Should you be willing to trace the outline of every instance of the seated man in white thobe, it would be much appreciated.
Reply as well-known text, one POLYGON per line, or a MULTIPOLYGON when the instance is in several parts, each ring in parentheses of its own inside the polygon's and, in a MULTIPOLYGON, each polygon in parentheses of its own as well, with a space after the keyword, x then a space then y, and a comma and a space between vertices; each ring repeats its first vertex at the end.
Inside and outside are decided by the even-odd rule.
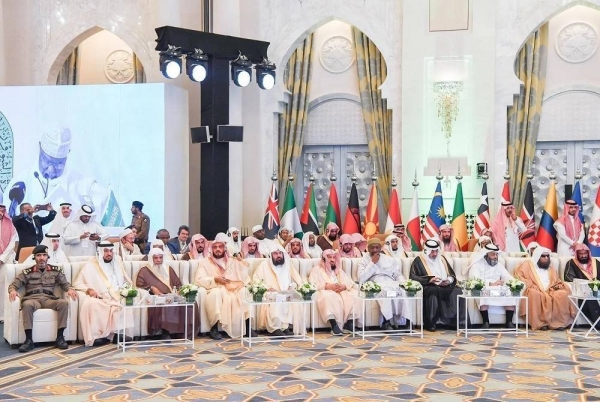
POLYGON ((132 230, 126 227, 119 235, 120 240, 116 248, 116 254, 122 258, 123 260, 127 260, 129 256, 134 255, 142 255, 141 251, 135 241, 136 236, 132 230))
MULTIPOLYGON (((397 260, 382 253, 382 241, 376 238, 372 238, 368 240, 367 253, 360 261, 358 265, 358 278, 361 285, 367 281, 371 281, 380 284, 383 292, 395 290, 399 296, 406 296, 406 292, 399 287, 399 283, 406 281, 400 270, 399 264, 397 260)), ((408 303, 406 299, 383 299, 377 300, 383 317, 380 325, 382 330, 396 329, 398 325, 405 325, 405 319, 411 319, 410 311, 408 303)))
POLYGON ((214 341, 222 339, 219 329, 219 324, 230 337, 239 337, 250 331, 249 313, 248 306, 242 302, 248 299, 248 293, 245 287, 250 281, 249 272, 249 265, 239 257, 233 258, 228 256, 226 249, 228 238, 224 233, 218 233, 211 245, 211 254, 200 261, 193 283, 206 289, 207 293, 205 304, 208 317, 208 323, 211 327, 209 335, 214 341), (241 326, 242 316, 245 321, 245 331, 241 326))
POLYGON ((242 244, 242 249, 241 254, 242 258, 247 259, 264 258, 264 256, 259 252, 258 247, 259 249, 259 244, 258 240, 251 236, 247 236, 244 240, 242 244))
MULTIPOLYGON (((120 291, 126 283, 132 286, 132 280, 127 274, 121 261, 114 257, 114 245, 109 242, 101 242, 97 249, 97 256, 83 267, 73 284, 75 290, 85 293, 79 297, 79 323, 86 346, 98 346, 110 342, 122 324, 123 304, 121 298, 120 291)), ((132 328, 134 324, 132 311, 128 310, 126 319, 127 325, 126 330, 132 328)), ((138 288, 138 292, 144 291, 138 288)))
POLYGON ((310 258, 303 249, 303 245, 302 240, 296 238, 292 238, 289 242, 285 249, 290 258, 303 259, 310 258))
POLYGON ((189 245, 188 246, 189 251, 182 256, 181 260, 201 260, 209 256, 209 243, 203 235, 199 234, 193 235, 189 245))
POLYGON ((317 237, 314 233, 309 231, 304 233, 302 240, 304 252, 307 254, 307 258, 321 258, 322 252, 321 248, 316 244, 317 237))
MULTIPOLYGON (((5 271, 3 268, 4 264, 12 264, 14 261, 16 256, 15 249, 15 244, 18 240, 18 235, 11 218, 8 215, 5 205, 0 205, 0 289, 6 289, 5 284, 5 271)), ((4 297, 0 296, 0 320, 4 319, 4 297)))
POLYGON ((228 254, 232 256, 237 256, 242 250, 242 242, 239 229, 235 227, 230 227, 227 232, 228 238, 229 236, 229 241, 227 245, 228 254))
MULTIPOLYGON (((506 285, 507 281, 513 278, 508 272, 503 265, 498 262, 498 256, 499 248, 492 244, 487 244, 484 248, 473 257, 473 262, 469 269, 469 278, 477 278, 483 280, 486 287, 495 286, 501 286, 506 285)), ((509 299, 492 297, 477 299, 475 301, 479 308, 483 321, 482 328, 487 329, 490 327, 489 320, 489 309, 493 312, 505 310, 506 314, 505 328, 515 329, 515 327, 512 321, 515 307, 513 302, 509 299)))
POLYGON ((358 295, 358 285, 346 274, 342 268, 341 258, 338 252, 331 249, 322 252, 322 259, 319 265, 312 268, 309 277, 309 282, 314 284, 317 289, 315 301, 317 310, 322 320, 326 321, 330 324, 333 335, 341 336, 346 332, 351 332, 353 328, 352 320, 357 318, 354 312, 354 300, 358 295), (343 325, 344 331, 339 328, 343 325))
POLYGON ((383 247, 383 252, 388 256, 395 258, 400 258, 407 257, 407 255, 400 245, 400 239, 394 234, 388 235, 385 240, 385 243, 383 247))
POLYGON ((45 235, 45 238, 42 244, 48 246, 48 264, 55 265, 60 264, 64 264, 69 262, 67 257, 62 249, 62 241, 61 236, 57 233, 50 233, 50 232, 45 235))
POLYGON ((102 240, 106 240, 109 236, 107 231, 100 224, 96 222, 94 212, 91 206, 87 205, 83 205, 79 211, 75 219, 66 226, 64 236, 64 244, 68 246, 69 256, 94 256, 96 252, 96 244, 102 240))
MULTIPOLYGON (((281 248, 272 252, 270 258, 260 263, 253 275, 253 280, 263 280, 269 292, 283 292, 296 289, 302 286, 303 282, 298 272, 293 267, 290 262, 290 258, 284 250, 281 248)), ((271 303, 271 304, 259 307, 258 316, 258 329, 266 328, 269 333, 274 336, 285 336, 294 335, 291 329, 292 325, 295 333, 303 333, 304 329, 300 327, 302 320, 302 307, 296 304, 284 303, 271 303)))
POLYGON ((264 228, 260 225, 256 225, 252 227, 252 236, 258 240, 259 246, 259 253, 265 256, 268 255, 279 247, 279 243, 276 241, 265 237, 265 232, 264 228))

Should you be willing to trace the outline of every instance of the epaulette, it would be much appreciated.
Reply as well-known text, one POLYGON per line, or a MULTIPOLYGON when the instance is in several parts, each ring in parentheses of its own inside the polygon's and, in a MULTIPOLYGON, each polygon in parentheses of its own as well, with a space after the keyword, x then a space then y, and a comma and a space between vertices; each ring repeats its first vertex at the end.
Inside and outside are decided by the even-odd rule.
POLYGON ((31 268, 27 268, 22 271, 23 274, 26 275, 31 274, 29 273, 33 272, 33 267, 29 267, 31 268))
POLYGON ((47 264, 47 269, 61 273, 64 273, 64 271, 62 267, 54 265, 47 264))

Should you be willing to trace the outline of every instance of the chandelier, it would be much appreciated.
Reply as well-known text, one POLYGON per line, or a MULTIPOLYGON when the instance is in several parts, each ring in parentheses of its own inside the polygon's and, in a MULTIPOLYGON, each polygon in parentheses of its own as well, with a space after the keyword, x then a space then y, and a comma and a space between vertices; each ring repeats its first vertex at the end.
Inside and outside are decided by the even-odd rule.
POLYGON ((446 139, 449 140, 452 133, 452 124, 457 118, 459 111, 459 104, 460 96, 463 86, 461 81, 440 81, 438 82, 434 82, 434 92, 436 95, 436 103, 438 111, 438 117, 440 117, 442 124, 442 131, 446 139))

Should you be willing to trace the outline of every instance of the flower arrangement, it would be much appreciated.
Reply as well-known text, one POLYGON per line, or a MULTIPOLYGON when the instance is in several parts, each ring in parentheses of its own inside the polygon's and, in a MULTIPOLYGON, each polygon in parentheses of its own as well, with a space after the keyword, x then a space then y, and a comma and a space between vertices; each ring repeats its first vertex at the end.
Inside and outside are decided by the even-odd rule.
POLYGON ((317 290, 315 286, 312 284, 308 282, 305 283, 297 289, 301 294, 305 295, 314 293, 317 290))
POLYGON ((472 279, 465 280, 461 285, 464 289, 471 290, 475 290, 479 291, 483 289, 485 286, 485 284, 483 280, 478 278, 470 278, 472 279))
POLYGON ((262 301, 264 293, 269 289, 267 287, 263 280, 255 280, 246 285, 246 288, 250 294, 252 294, 254 302, 258 302, 262 301))
POLYGON ((371 281, 367 281, 361 285, 360 290, 366 293, 377 293, 381 291, 381 287, 380 285, 376 283, 371 281))
POLYGON ((599 289, 600 291, 600 280, 596 279, 595 279, 588 281, 588 285, 592 291, 597 292, 599 289))
POLYGON ((525 285, 522 281, 517 278, 513 278, 513 279, 508 280, 506 284, 510 289, 513 293, 522 291, 525 285))
POLYGON ((418 281, 414 281, 414 280, 409 279, 404 282, 399 284, 399 286, 408 292, 416 292, 421 290, 422 286, 418 281))
POLYGON ((122 297, 127 298, 133 298, 137 296, 138 294, 138 290, 130 285, 129 283, 125 283, 121 288, 119 292, 122 297))
POLYGON ((182 296, 186 296, 191 293, 197 293, 199 288, 198 287, 197 285, 193 284, 188 284, 184 285, 180 288, 178 293, 182 296))

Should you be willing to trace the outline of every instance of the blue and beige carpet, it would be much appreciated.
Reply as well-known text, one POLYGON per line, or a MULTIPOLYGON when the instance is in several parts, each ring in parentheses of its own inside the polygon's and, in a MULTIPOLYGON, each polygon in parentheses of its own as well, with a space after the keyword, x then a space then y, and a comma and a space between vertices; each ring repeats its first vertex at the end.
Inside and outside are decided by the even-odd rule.
POLYGON ((563 332, 533 332, 529 338, 504 335, 473 336, 468 339, 456 337, 453 331, 426 333, 425 338, 393 337, 373 338, 363 341, 350 335, 337 338, 324 333, 318 334, 315 346, 308 342, 292 342, 255 346, 251 350, 234 340, 215 342, 203 337, 196 341, 196 349, 173 346, 131 349, 125 353, 117 352, 113 345, 90 349, 77 344, 64 351, 42 345, 29 354, 9 353, 0 358, 0 400, 49 401, 81 401, 88 400, 121 401, 137 400, 152 401, 172 400, 191 401, 209 400, 254 401, 283 400, 289 401, 320 400, 361 401, 381 400, 482 401, 505 400, 542 401, 600 401, 600 349, 597 341, 572 339, 563 332))

